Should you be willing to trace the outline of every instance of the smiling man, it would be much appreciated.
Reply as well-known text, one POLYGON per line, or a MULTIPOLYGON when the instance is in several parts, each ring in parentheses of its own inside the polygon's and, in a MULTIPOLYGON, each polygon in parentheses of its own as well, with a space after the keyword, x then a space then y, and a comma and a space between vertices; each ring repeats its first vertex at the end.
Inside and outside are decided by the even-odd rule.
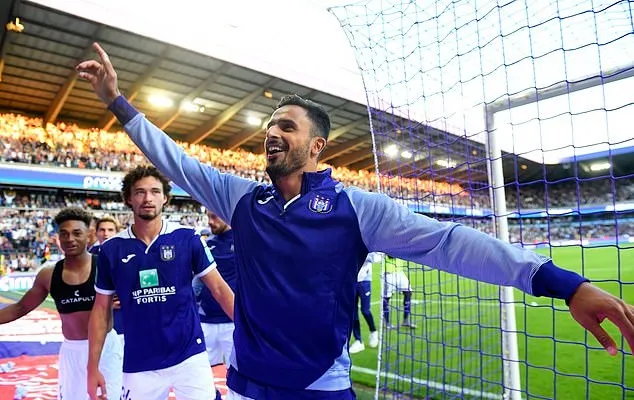
POLYGON ((384 195, 366 192, 354 187, 345 187, 331 177, 330 170, 317 171, 318 158, 326 146, 330 125, 329 116, 321 106, 297 96, 284 97, 271 116, 266 131, 265 146, 268 172, 274 184, 266 185, 224 173, 185 154, 180 147, 132 106, 118 91, 116 73, 107 55, 99 45, 94 44, 101 61, 87 60, 76 67, 80 77, 88 80, 99 97, 117 117, 131 138, 151 162, 195 199, 230 223, 234 231, 237 277, 234 346, 228 377, 229 399, 354 399, 350 378, 351 365, 348 348, 358 271, 369 252, 378 252, 498 285, 514 286, 533 295, 566 299, 573 317, 593 333, 610 353, 617 354, 616 344, 599 324, 606 317, 616 323, 629 343, 634 347, 634 314, 630 305, 598 288, 579 275, 559 268, 548 258, 494 239, 483 233, 455 223, 443 223, 413 212, 384 195))
MULTIPOLYGON (((74 207, 61 210, 54 219, 58 229, 59 243, 64 253, 64 258, 56 263, 54 267, 45 267, 39 271, 32 288, 17 302, 0 310, 0 324, 9 322, 22 317, 40 305, 50 294, 60 315, 64 340, 60 348, 58 385, 59 383, 59 398, 66 400, 87 400, 86 382, 87 378, 86 369, 88 358, 88 324, 95 297, 96 257, 87 252, 91 215, 83 209, 74 207)), ((104 344, 98 369, 108 380, 107 392, 114 399, 118 399, 121 387, 122 361, 122 350, 120 341, 112 327, 111 318, 107 318, 104 328, 104 344)))

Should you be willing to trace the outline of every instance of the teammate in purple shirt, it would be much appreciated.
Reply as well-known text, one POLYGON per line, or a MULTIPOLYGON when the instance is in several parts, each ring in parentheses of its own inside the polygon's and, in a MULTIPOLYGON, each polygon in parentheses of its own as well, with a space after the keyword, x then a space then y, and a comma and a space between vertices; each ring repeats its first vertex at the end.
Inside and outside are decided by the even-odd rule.
POLYGON ((216 394, 213 382, 213 376, 205 351, 205 344, 193 292, 192 281, 194 277, 201 279, 229 317, 233 317, 234 297, 232 291, 219 274, 209 249, 193 228, 167 222, 161 218, 163 208, 169 201, 170 183, 155 167, 140 166, 127 173, 123 180, 122 198, 134 214, 134 224, 102 244, 95 288, 97 294, 89 326, 90 353, 88 363, 88 390, 92 400, 96 400, 96 390, 107 383, 97 368, 105 331, 111 315, 112 295, 116 292, 120 300, 125 342, 124 349, 122 399, 166 399, 172 387, 179 400, 213 399, 216 394))

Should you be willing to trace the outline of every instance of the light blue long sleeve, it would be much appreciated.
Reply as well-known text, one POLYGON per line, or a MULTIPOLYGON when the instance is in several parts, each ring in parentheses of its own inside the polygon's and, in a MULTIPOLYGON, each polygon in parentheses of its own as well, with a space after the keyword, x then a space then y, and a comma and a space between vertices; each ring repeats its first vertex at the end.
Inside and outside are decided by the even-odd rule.
POLYGON ((383 252, 393 256, 484 282, 506 286, 512 286, 531 294, 533 277, 542 265, 549 262, 549 258, 498 240, 474 229, 450 222, 441 222, 412 212, 406 207, 397 203, 383 194, 369 193, 356 188, 345 189, 356 212, 364 242, 370 252, 383 252))

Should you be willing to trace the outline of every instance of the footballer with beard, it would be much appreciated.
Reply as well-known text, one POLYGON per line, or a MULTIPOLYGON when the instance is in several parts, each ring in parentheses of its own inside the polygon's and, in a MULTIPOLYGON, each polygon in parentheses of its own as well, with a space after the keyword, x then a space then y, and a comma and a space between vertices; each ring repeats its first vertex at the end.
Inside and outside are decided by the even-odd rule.
POLYGON ((203 205, 233 227, 237 275, 234 344, 227 380, 229 389, 227 399, 355 399, 350 378, 351 363, 348 346, 355 303, 357 274, 369 252, 378 252, 466 277, 503 286, 513 286, 533 295, 565 299, 574 318, 594 335, 611 354, 617 354, 616 344, 600 325, 606 317, 618 326, 630 345, 634 348, 634 313, 631 305, 593 285, 580 275, 557 267, 550 258, 496 239, 474 229, 451 222, 441 222, 416 213, 385 195, 367 192, 355 187, 346 187, 331 176, 331 169, 318 170, 318 160, 327 143, 331 126, 329 116, 322 106, 296 95, 283 96, 269 119, 264 143, 268 173, 273 183, 268 185, 225 173, 188 155, 166 134, 149 121, 119 92, 116 72, 106 52, 96 42, 93 46, 100 59, 84 61, 75 66, 79 76, 89 81, 97 95, 117 118, 132 140, 158 169, 203 205))

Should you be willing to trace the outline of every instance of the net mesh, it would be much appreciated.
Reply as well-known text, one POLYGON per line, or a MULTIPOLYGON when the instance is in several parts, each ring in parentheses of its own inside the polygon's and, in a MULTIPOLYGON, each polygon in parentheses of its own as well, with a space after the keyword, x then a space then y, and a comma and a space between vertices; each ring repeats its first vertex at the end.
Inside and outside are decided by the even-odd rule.
MULTIPOLYGON (((634 141, 627 121, 634 105, 633 30, 631 1, 466 1, 452 0, 422 1, 372 0, 330 9, 338 19, 354 50, 364 83, 371 120, 379 190, 420 213, 442 220, 456 221, 551 256, 557 264, 579 272, 630 303, 634 303, 634 254, 630 249, 634 226, 634 162, 630 162, 634 141), (495 187, 491 182, 495 169, 503 170, 504 182, 495 187), (488 144, 494 136, 502 154, 493 154, 488 144), (493 201, 501 192, 504 187, 503 208, 493 201)), ((521 388, 520 398, 634 398, 634 362, 627 346, 612 326, 607 329, 617 338, 618 355, 612 358, 570 317, 565 303, 514 292, 513 316, 501 302, 501 289, 389 257, 383 262, 381 291, 382 335, 379 359, 353 358, 355 379, 368 383, 375 379, 365 374, 378 368, 376 381, 379 398, 519 398, 508 389, 521 388), (509 317, 517 324, 510 337, 520 351, 515 361, 503 333, 509 333, 509 317)))

